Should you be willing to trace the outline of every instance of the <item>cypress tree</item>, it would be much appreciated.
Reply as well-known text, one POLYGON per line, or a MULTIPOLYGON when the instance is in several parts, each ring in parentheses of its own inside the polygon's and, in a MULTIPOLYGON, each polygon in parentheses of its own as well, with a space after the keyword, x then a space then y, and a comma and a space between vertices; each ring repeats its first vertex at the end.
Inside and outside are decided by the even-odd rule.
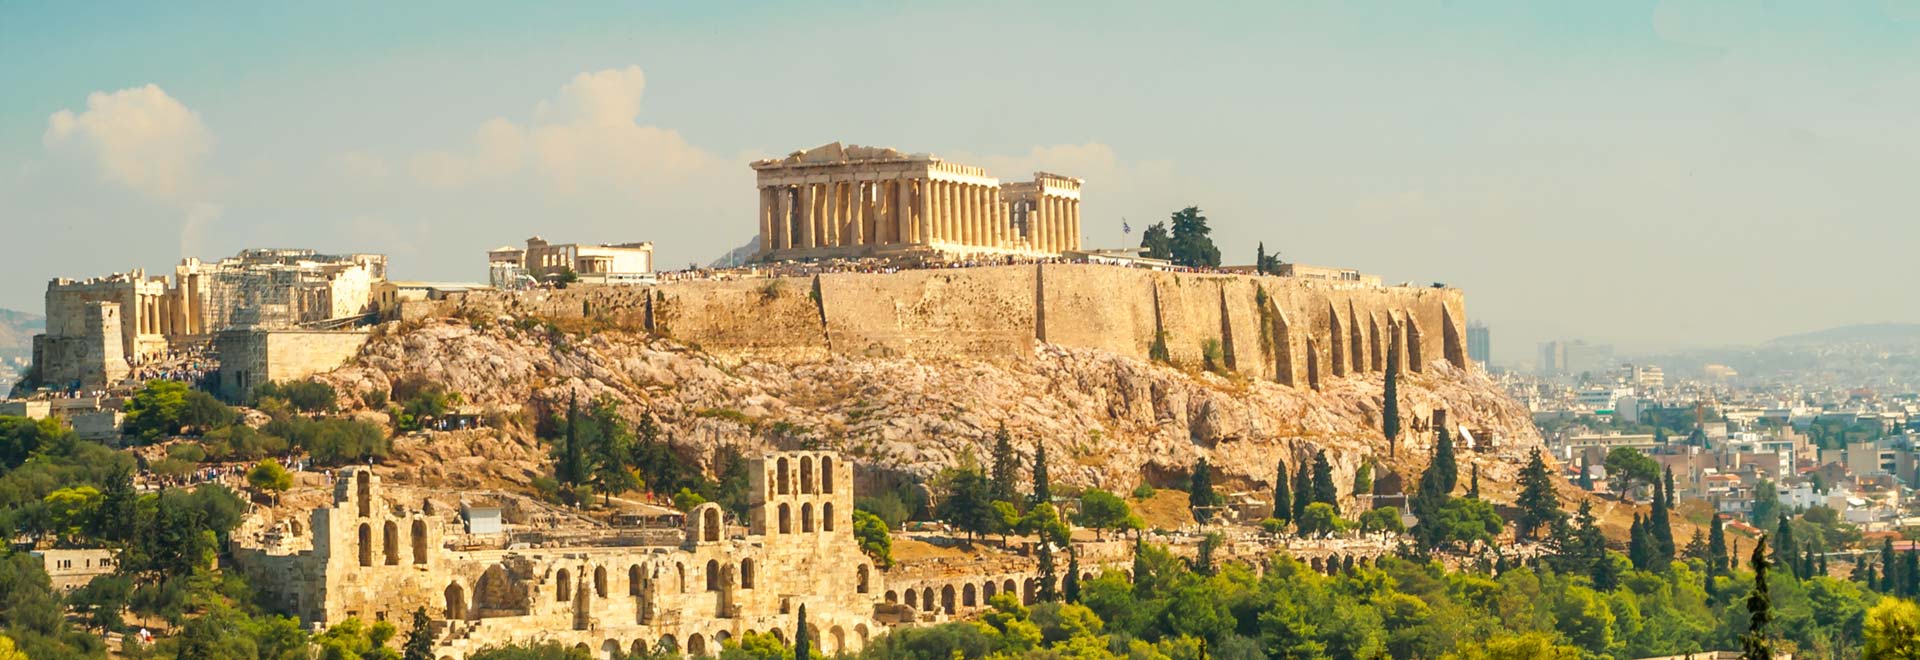
POLYGON ((1895 594, 1903 583, 1901 579, 1900 568, 1890 536, 1882 541, 1880 573, 1881 591, 1890 595, 1895 594))
POLYGON ((1630 529, 1629 540, 1629 559, 1635 569, 1640 570, 1646 570, 1654 561, 1654 551, 1653 544, 1642 517, 1636 512, 1630 529))
POLYGON ((1293 518, 1292 513, 1293 505, 1289 481, 1291 477, 1288 472, 1284 460, 1279 460, 1276 469, 1276 482, 1272 517, 1283 522, 1290 522, 1293 518))
MULTIPOLYGON (((1397 452, 1397 439, 1401 430, 1401 422, 1399 409, 1398 386, 1399 356, 1397 348, 1397 342, 1389 341, 1383 393, 1382 414, 1383 433, 1389 447, 1389 455, 1394 456, 1397 452)), ((1397 336, 1397 329, 1390 327, 1388 332, 1397 336)))
POLYGON ((1040 582, 1036 597, 1041 602, 1052 602, 1057 600, 1055 566, 1050 542, 1042 540, 1038 545, 1038 565, 1040 576, 1040 582))
POLYGON ((1609 592, 1616 586, 1618 577, 1612 560, 1607 550, 1605 536, 1598 526, 1589 500, 1583 500, 1577 515, 1578 530, 1573 533, 1573 551, 1575 563, 1588 572, 1596 589, 1609 592))
POLYGON ((1033 489, 1032 500, 1035 504, 1051 502, 1050 480, 1044 443, 1037 442, 1033 472, 1033 489))
POLYGON ((1796 545, 1793 539, 1789 516, 1783 515, 1779 517, 1774 543, 1775 544, 1773 564, 1786 568, 1789 574, 1795 573, 1796 553, 1796 545))
POLYGON ((1729 556, 1724 529, 1723 520, 1716 511, 1711 522, 1710 531, 1708 540, 1706 561, 1708 566, 1708 575, 1709 579, 1725 572, 1728 567, 1729 556))
POLYGON ((1339 503, 1336 489, 1332 475, 1331 467, 1324 450, 1316 451, 1312 466, 1313 501, 1326 503, 1338 509, 1339 503))
POLYGON ((994 500, 1018 504, 1016 482, 1017 460, 1011 442, 1010 434, 1003 422, 996 431, 991 476, 994 486, 994 500))
POLYGON ((1212 508, 1218 504, 1219 497, 1211 485, 1210 467, 1203 456, 1194 466, 1189 487, 1189 501, 1190 509, 1196 521, 1203 525, 1209 523, 1214 513, 1212 508))
POLYGON ((793 647, 796 660, 808 660, 811 656, 811 641, 807 621, 805 604, 801 604, 798 609, 797 620, 797 628, 793 647))
POLYGON ((1910 549, 1903 554, 1903 559, 1900 572, 1901 580, 1901 595, 1910 598, 1920 595, 1920 556, 1910 549))
POLYGON ((1582 489, 1588 492, 1592 492, 1594 487, 1589 466, 1583 461, 1581 465, 1577 485, 1582 489))
POLYGON ((403 647, 402 660, 433 660, 432 652, 435 642, 431 629, 431 619, 423 607, 416 609, 412 616, 412 627, 409 632, 403 647))
POLYGON ((1295 495, 1293 501, 1292 520, 1296 521, 1300 520, 1307 505, 1311 504, 1312 487, 1310 465, 1306 463, 1301 463, 1295 473, 1293 481, 1293 491, 1295 495))
POLYGON ((1467 497, 1479 500, 1480 494, 1478 474, 1479 474, 1478 464, 1476 463, 1470 467, 1470 480, 1467 497))
POLYGON ((1648 521, 1650 534, 1652 538, 1656 568, 1664 570, 1672 561, 1675 555, 1675 549, 1670 520, 1671 492, 1656 479, 1654 500, 1651 514, 1648 521))
POLYGON ((1828 571, 1827 558, 1825 554, 1817 555, 1817 564, 1814 573, 1817 576, 1825 576, 1829 574, 1828 571))
POLYGON ((1257 247, 1255 264, 1256 266, 1256 273, 1260 275, 1267 275, 1267 255, 1264 249, 1264 241, 1258 243, 1257 247))
POLYGON ((1437 435, 1435 450, 1431 469, 1436 471, 1440 479, 1439 484, 1442 493, 1450 495, 1456 488, 1458 484, 1458 470, 1453 443, 1449 433, 1445 427, 1436 428, 1437 435))
POLYGON ((1065 603, 1078 603, 1080 598, 1080 585, 1079 581, 1080 567, 1076 553, 1069 546, 1069 563, 1067 573, 1063 581, 1062 594, 1065 603))
POLYGON ((1768 561, 1766 557, 1767 538, 1763 535, 1756 544, 1750 562, 1754 575, 1754 585, 1746 603, 1746 608, 1749 613, 1749 629, 1742 637, 1743 660, 1773 660, 1771 644, 1766 635, 1766 628, 1771 620, 1771 603, 1767 579, 1768 561))

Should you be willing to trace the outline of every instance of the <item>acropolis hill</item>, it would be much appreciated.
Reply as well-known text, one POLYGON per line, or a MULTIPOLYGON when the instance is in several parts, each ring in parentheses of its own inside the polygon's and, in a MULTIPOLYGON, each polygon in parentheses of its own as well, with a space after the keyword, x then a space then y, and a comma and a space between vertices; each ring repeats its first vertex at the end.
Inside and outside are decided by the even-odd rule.
MULTIPOLYGON (((827 273, 804 277, 672 282, 650 287, 586 287, 518 292, 480 292, 406 308, 408 322, 369 342, 355 363, 326 377, 346 391, 377 397, 397 378, 418 375, 447 383, 477 407, 556 409, 572 394, 614 396, 632 415, 650 413, 689 447, 762 446, 807 442, 844 450, 863 468, 924 476, 984 450, 1001 423, 1025 441, 1049 443, 1081 464, 1054 475, 1071 483, 1129 489, 1145 477, 1177 475, 1198 456, 1209 456, 1229 479, 1249 487, 1270 483, 1275 458, 1325 447, 1348 474, 1367 458, 1391 465, 1423 463, 1428 440, 1420 433, 1391 453, 1378 431, 1381 381, 1388 350, 1403 350, 1402 412, 1418 430, 1440 409, 1514 464, 1489 466, 1490 476, 1507 473, 1538 440, 1524 412, 1463 363, 1461 292, 1443 288, 1373 287, 1275 277, 1155 272, 1110 266, 1053 263, 881 273, 827 273)), ((431 460, 421 468, 458 481, 478 476, 431 460)))

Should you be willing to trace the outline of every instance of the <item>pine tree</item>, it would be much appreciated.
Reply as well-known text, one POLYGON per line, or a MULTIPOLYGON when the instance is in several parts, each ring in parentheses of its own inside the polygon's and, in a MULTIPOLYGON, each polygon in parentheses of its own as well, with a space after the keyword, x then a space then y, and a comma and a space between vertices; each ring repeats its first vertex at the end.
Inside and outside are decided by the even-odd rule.
POLYGON ((1215 507, 1219 501, 1219 496, 1214 490, 1211 484, 1210 468, 1205 458, 1199 458, 1193 469, 1189 486, 1189 501, 1190 509, 1196 521, 1203 525, 1207 524, 1213 516, 1215 507))
POLYGON ((1594 488, 1590 468, 1583 460, 1581 466, 1577 484, 1579 488, 1588 492, 1592 492, 1594 488))
MULTIPOLYGON (((1397 455, 1397 440, 1401 430, 1398 390, 1399 353, 1396 342, 1389 342, 1386 361, 1386 371, 1384 383, 1382 413, 1383 433, 1389 447, 1389 456, 1397 455)), ((1390 326, 1390 334, 1399 332, 1390 326)))
POLYGON ((811 642, 807 620, 805 604, 801 604, 798 609, 797 620, 797 628, 794 640, 794 657, 798 660, 807 660, 811 658, 811 642))
POLYGON ((1815 576, 1825 576, 1829 575, 1828 571, 1827 558, 1825 554, 1821 554, 1817 556, 1817 562, 1814 573, 1815 576))
POLYGON ((402 660, 433 660, 432 652, 435 642, 431 629, 431 620, 424 607, 416 609, 412 616, 412 627, 409 632, 403 648, 402 660))
POLYGON ((1900 573, 1900 565, 1894 550, 1891 537, 1884 539, 1881 551, 1880 564, 1881 591, 1890 595, 1895 594, 1903 583, 1900 573))
POLYGON ((1593 513, 1591 501, 1583 499, 1576 518, 1578 528, 1573 534, 1573 553, 1575 562, 1590 575, 1595 588, 1604 591, 1611 591, 1618 582, 1617 571, 1607 550, 1605 537, 1593 513))
POLYGON ((1439 484, 1443 493, 1450 495, 1456 488, 1458 484, 1458 470, 1453 443, 1449 433, 1445 427, 1440 427, 1436 429, 1437 436, 1434 456, 1430 469, 1435 470, 1440 478, 1439 484))
POLYGON ((1268 275, 1267 266, 1268 260, 1263 241, 1258 243, 1257 247, 1255 264, 1256 268, 1256 273, 1260 275, 1268 275))
POLYGON ((1296 521, 1300 520, 1306 507, 1312 503, 1312 486, 1310 465, 1306 463, 1301 463, 1295 473, 1293 480, 1293 491, 1295 495, 1293 502, 1292 520, 1296 521))
POLYGON ((1478 464, 1476 463, 1471 466, 1470 473, 1470 482, 1467 494, 1468 498, 1479 499, 1480 495, 1479 482, 1478 476, 1479 474, 1478 464))
POLYGON ((1010 434, 1003 422, 996 431, 991 476, 994 486, 994 500, 1017 503, 1017 489, 1015 484, 1017 465, 1017 459, 1011 443, 1010 434))
POLYGON ((1789 516, 1781 515, 1774 538, 1775 547, 1774 551, 1773 564, 1787 569, 1788 574, 1794 574, 1797 546, 1793 539, 1789 516))
POLYGON ((1707 547, 1707 553, 1706 560, 1708 568, 1708 579, 1721 575, 1728 569, 1729 556, 1724 529, 1724 521, 1716 511, 1712 519, 1707 547))
POLYGON ((1521 473, 1521 491, 1515 504, 1521 511, 1515 522, 1517 538, 1533 538, 1541 529, 1548 529, 1564 515, 1554 489, 1550 472, 1539 449, 1535 448, 1531 453, 1530 460, 1521 473))
POLYGON ((1080 599, 1080 592, 1081 588, 1079 577, 1081 571, 1076 552, 1069 546, 1069 563, 1067 573, 1063 581, 1062 594, 1065 603, 1078 603, 1080 599))
POLYGON ((1749 613, 1749 629, 1742 637, 1743 660, 1773 660, 1771 644, 1766 635, 1766 628, 1771 621, 1771 602, 1767 580, 1768 561, 1766 557, 1767 538, 1763 535, 1756 544, 1750 562, 1754 575, 1754 585, 1746 603, 1746 608, 1749 613))
POLYGON ((1291 477, 1288 472, 1284 460, 1279 460, 1276 469, 1276 482, 1272 517, 1285 523, 1291 521, 1293 505, 1289 481, 1291 477))
POLYGON ((1035 504, 1051 502, 1050 480, 1044 443, 1037 443, 1033 473, 1033 485, 1032 502, 1035 504))
POLYGON ((1920 554, 1910 550, 1903 554, 1903 559, 1900 572, 1901 582, 1901 595, 1910 599, 1920 595, 1920 554))
POLYGON ((1332 470, 1324 449, 1316 452, 1312 466, 1313 501, 1319 503, 1326 503, 1338 509, 1339 505, 1338 496, 1332 475, 1332 470))

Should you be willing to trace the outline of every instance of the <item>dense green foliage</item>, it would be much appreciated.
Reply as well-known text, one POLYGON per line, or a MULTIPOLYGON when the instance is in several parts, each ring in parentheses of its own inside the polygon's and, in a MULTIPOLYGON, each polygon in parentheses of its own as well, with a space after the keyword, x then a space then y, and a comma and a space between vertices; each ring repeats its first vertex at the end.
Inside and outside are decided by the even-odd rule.
POLYGON ((312 413, 331 413, 338 409, 337 394, 331 385, 318 381, 288 381, 286 382, 270 382, 257 386, 251 394, 250 403, 253 407, 262 407, 262 403, 268 399, 279 399, 298 411, 312 413))
POLYGON ((142 442, 156 442, 183 432, 201 432, 233 423, 237 415, 233 409, 205 392, 190 389, 186 384, 168 380, 155 380, 149 382, 125 402, 124 433, 142 442))

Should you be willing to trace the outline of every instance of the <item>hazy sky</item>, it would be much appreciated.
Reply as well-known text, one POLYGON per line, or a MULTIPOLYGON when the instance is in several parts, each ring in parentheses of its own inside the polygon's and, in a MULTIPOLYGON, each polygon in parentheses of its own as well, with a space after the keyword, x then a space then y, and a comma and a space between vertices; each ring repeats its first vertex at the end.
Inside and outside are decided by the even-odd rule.
POLYGON ((195 11, 184 3, 6 3, 0 7, 0 212, 10 247, 0 273, 0 306, 39 311, 46 279, 170 267, 182 254, 216 258, 253 245, 389 253, 398 279, 484 279, 484 250, 538 233, 560 241, 656 241, 663 264, 705 263, 755 234, 751 160, 836 140, 936 153, 1015 181, 1040 168, 1087 178, 1084 228, 1090 245, 1137 243, 1137 229, 1189 203, 1204 208, 1229 263, 1251 263, 1256 240, 1297 262, 1358 267, 1396 281, 1441 281, 1466 288, 1469 315, 1492 325, 1497 360, 1529 358, 1538 340, 1579 336, 1633 350, 1741 342, 1858 321, 1920 321, 1920 213, 1920 0, 1837 1, 1084 3, 1056 0, 1039 3, 559 3, 549 8, 473 3, 249 3, 195 11))

